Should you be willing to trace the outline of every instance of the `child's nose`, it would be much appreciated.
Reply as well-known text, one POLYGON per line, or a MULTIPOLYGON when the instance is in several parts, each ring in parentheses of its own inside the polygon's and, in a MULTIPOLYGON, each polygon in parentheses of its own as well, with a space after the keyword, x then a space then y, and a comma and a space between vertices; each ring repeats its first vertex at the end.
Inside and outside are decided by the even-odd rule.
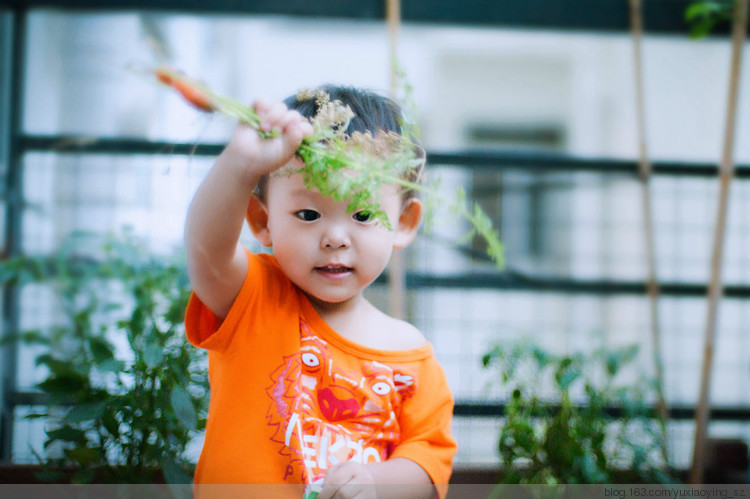
POLYGON ((345 248, 350 246, 350 239, 347 231, 343 223, 334 223, 327 226, 321 240, 321 248, 332 249, 345 248))

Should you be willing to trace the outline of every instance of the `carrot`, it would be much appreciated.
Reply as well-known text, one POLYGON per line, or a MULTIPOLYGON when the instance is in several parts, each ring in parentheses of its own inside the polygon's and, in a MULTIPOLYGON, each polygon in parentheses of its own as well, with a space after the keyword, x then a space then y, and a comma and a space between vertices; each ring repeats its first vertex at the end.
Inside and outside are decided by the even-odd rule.
POLYGON ((197 84, 173 71, 161 68, 154 70, 155 76, 163 83, 172 87, 179 92, 186 101, 198 109, 209 112, 215 111, 216 108, 210 95, 197 84))
POLYGON ((174 81, 174 77, 172 72, 164 68, 154 69, 154 74, 161 83, 171 86, 174 81))

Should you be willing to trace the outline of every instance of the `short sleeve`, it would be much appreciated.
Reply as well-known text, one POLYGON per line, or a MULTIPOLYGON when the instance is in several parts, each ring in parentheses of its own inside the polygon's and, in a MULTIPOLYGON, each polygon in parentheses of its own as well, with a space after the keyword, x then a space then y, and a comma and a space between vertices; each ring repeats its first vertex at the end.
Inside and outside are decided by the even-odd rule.
POLYGON ((194 292, 190 296, 185 315, 185 324, 187 339, 195 346, 210 350, 225 350, 231 342, 233 334, 239 329, 239 324, 248 320, 248 315, 259 316, 270 301, 280 305, 289 300, 293 286, 284 276, 271 255, 258 255, 247 251, 248 269, 244 282, 227 315, 223 321, 206 306, 194 292))
POLYGON ((389 457, 400 457, 409 459, 420 465, 428 474, 435 485, 441 497, 445 497, 452 470, 452 460, 458 446, 450 433, 454 402, 443 371, 435 358, 431 358, 425 362, 420 370, 417 389, 412 397, 404 401, 399 419, 402 433, 401 441, 389 457))

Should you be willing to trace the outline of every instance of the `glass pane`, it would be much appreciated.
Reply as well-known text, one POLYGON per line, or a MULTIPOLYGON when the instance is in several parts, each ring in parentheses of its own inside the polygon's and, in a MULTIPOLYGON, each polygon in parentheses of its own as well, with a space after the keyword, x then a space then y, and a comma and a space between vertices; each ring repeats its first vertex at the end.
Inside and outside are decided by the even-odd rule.
MULTIPOLYGON (((54 251, 69 234, 76 231, 90 231, 100 233, 117 232, 128 226, 137 235, 146 239, 153 250, 163 252, 181 246, 185 215, 194 190, 215 159, 211 157, 171 155, 146 156, 142 155, 119 156, 94 154, 84 155, 44 153, 35 153, 26 155, 24 170, 24 184, 27 207, 24 214, 24 248, 27 253, 42 254, 54 251)), ((242 239, 252 246, 248 233, 242 239)))
MULTIPOLYGON (((223 142, 233 124, 223 119, 208 119, 188 107, 176 96, 138 71, 164 60, 243 102, 259 98, 280 99, 303 87, 312 87, 328 82, 358 85, 388 93, 391 82, 387 31, 384 23, 276 17, 113 13, 72 13, 37 11, 29 15, 25 129, 32 134, 69 134, 140 137, 157 140, 223 142)), ((399 38, 398 53, 412 88, 425 143, 430 150, 470 147, 507 147, 561 151, 583 156, 637 158, 632 43, 628 35, 599 36, 586 33, 412 25, 405 23, 399 38)), ((726 40, 709 39, 696 43, 686 38, 648 37, 644 41, 649 151, 654 159, 718 162, 722 136, 729 51, 726 40)), ((738 130, 747 129, 750 118, 750 99, 740 102, 738 130)), ((737 141, 737 161, 746 164, 750 161, 750 142, 737 141)))
POLYGON ((202 79, 216 90, 248 104, 258 98, 282 99, 303 87, 312 87, 333 81, 387 89, 389 65, 386 39, 381 25, 373 23, 347 24, 333 22, 265 18, 138 14, 134 13, 78 14, 35 12, 29 17, 27 92, 25 128, 31 134, 70 134, 129 137, 188 142, 225 141, 234 125, 230 120, 209 117, 191 108, 170 90, 159 84, 143 71, 165 60, 194 77, 202 79))

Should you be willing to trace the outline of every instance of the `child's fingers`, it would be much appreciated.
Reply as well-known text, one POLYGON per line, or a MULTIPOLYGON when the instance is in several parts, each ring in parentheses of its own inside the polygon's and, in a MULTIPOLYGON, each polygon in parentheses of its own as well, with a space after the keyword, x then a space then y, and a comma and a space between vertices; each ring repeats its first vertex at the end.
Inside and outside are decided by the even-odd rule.
POLYGON ((348 463, 338 463, 330 468, 326 474, 321 492, 316 499, 331 499, 336 496, 342 487, 354 478, 355 475, 352 468, 346 465, 348 463))
POLYGON ((281 118, 277 124, 277 126, 283 131, 290 125, 295 125, 304 121, 305 121, 298 111, 294 110, 288 110, 281 118))
POLYGON ((272 104, 266 100, 261 98, 255 101, 252 106, 256 113, 260 116, 265 116, 268 112, 272 104))
POLYGON ((282 102, 276 102, 269 107, 264 114, 258 113, 261 120, 260 127, 262 131, 269 132, 275 128, 279 128, 280 121, 282 120, 288 111, 286 105, 282 102))
POLYGON ((286 113, 279 123, 278 126, 282 133, 282 135, 289 137, 289 140, 293 142, 299 142, 305 137, 311 135, 313 132, 313 128, 311 124, 295 110, 286 113))
POLYGON ((316 499, 375 499, 376 497, 374 480, 372 476, 368 473, 363 465, 348 462, 335 465, 328 470, 325 477, 323 487, 316 499))
POLYGON ((377 499, 377 497, 374 484, 364 484, 358 483, 354 478, 351 481, 342 485, 326 485, 316 499, 377 499))

